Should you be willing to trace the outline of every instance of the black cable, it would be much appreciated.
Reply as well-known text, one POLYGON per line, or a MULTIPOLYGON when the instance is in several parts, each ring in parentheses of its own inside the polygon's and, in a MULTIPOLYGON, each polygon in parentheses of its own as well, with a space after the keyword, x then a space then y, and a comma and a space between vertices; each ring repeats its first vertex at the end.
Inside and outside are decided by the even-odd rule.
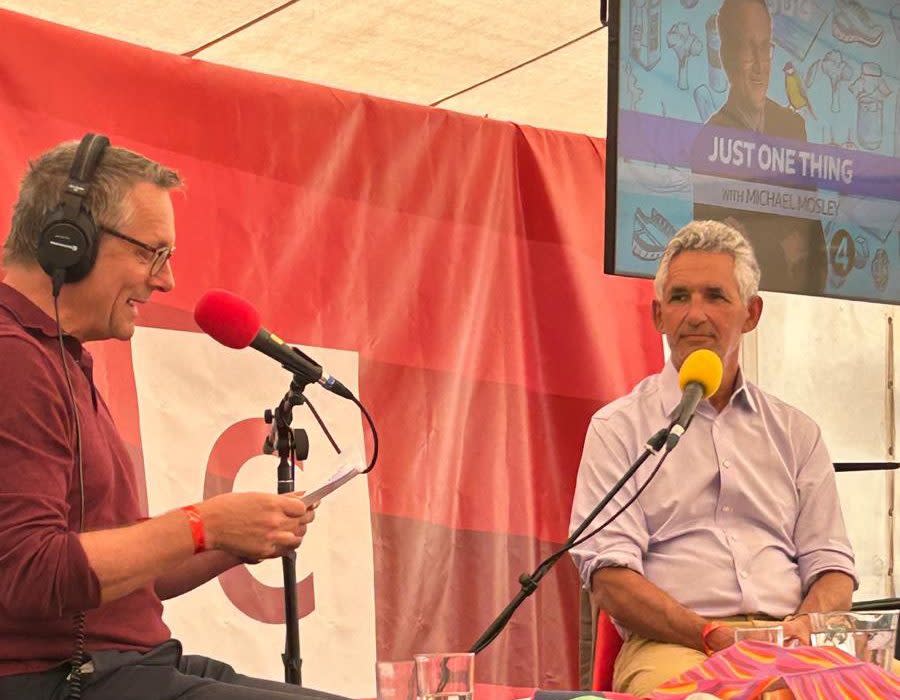
POLYGON ((498 79, 555 53, 576 43, 590 36, 603 30, 607 26, 601 23, 601 26, 592 29, 562 44, 480 81, 454 92, 428 104, 431 107, 436 107, 449 100, 459 96, 498 79))
POLYGON ((536 579, 539 581, 561 556, 577 545, 582 543, 602 530, 620 515, 640 494, 644 490, 658 470, 671 448, 667 450, 648 479, 638 490, 635 496, 630 500, 608 520, 599 527, 584 537, 577 539, 594 519, 599 515, 628 482, 637 470, 649 456, 657 454, 666 440, 675 422, 674 420, 668 427, 660 430, 649 439, 645 445, 645 450, 621 478, 617 482, 577 528, 571 533, 561 548, 553 553, 538 565, 530 577, 523 574, 519 581, 524 583, 523 579, 536 579))
MULTIPOLYGON (((342 392, 339 395, 351 401, 359 408, 366 420, 372 433, 373 447, 372 457, 366 469, 359 473, 364 474, 370 472, 374 467, 377 460, 379 449, 379 441, 377 431, 373 419, 365 407, 351 391, 346 390, 346 393, 342 392)), ((340 449, 312 404, 306 396, 302 394, 302 384, 299 383, 302 378, 295 374, 295 383, 292 383, 292 389, 299 393, 300 397, 299 403, 305 403, 311 411, 315 419, 338 454, 342 453, 340 449)))
POLYGON ((642 493, 656 475, 672 449, 668 449, 664 453, 662 457, 648 478, 639 488, 633 496, 610 518, 594 530, 575 541, 564 550, 566 551, 579 545, 590 539, 604 529, 623 513, 642 493))
MULTIPOLYGON (((656 476, 672 449, 667 449, 648 477, 640 486, 634 495, 605 522, 583 537, 577 537, 583 532, 587 525, 609 502, 624 486, 627 480, 623 478, 615 485, 589 516, 569 538, 565 544, 540 563, 530 575, 522 574, 519 578, 521 589, 519 593, 506 607, 482 636, 470 647, 469 652, 478 653, 488 646, 501 632, 512 615, 525 599, 537 589, 538 583, 556 562, 568 551, 599 533, 619 517, 640 495, 656 476), (502 624, 496 624, 502 620, 502 624)), ((664 439, 669 430, 665 429, 656 434, 648 443, 648 449, 637 461, 630 471, 636 469, 649 455, 658 453, 649 448, 661 434, 664 439)))
POLYGON ((289 0, 279 6, 272 9, 246 22, 238 27, 223 34, 192 50, 182 53, 181 55, 189 58, 193 58, 197 54, 215 45, 224 40, 229 38, 263 20, 283 10, 299 1, 300 0, 289 0))
POLYGON ((85 521, 85 506, 82 451, 82 440, 80 418, 66 358, 67 354, 64 344, 60 321, 58 303, 58 296, 54 296, 54 308, 60 354, 63 369, 74 418, 76 435, 76 462, 78 470, 80 506, 78 531, 83 530, 85 521))
POLYGON ((539 564, 536 568, 532 578, 540 571, 542 576, 545 570, 551 568, 558 559, 575 547, 585 542, 598 534, 614 521, 629 507, 634 503, 656 475, 669 454, 672 450, 666 450, 649 476, 641 485, 632 497, 608 519, 596 528, 578 539, 565 544, 539 564))
POLYGON ((583 522, 570 534, 565 542, 569 542, 580 536, 631 478, 651 454, 658 454, 664 445, 671 430, 675 423, 674 419, 669 426, 660 430, 648 439, 644 446, 644 450, 641 454, 605 496, 585 518, 583 522))
POLYGON ((79 700, 81 697, 81 686, 82 674, 81 669, 84 662, 86 641, 86 616, 84 611, 78 611, 73 617, 73 627, 75 644, 73 654, 70 661, 71 669, 68 679, 68 689, 69 691, 67 700, 79 700))
POLYGON ((341 450, 318 413, 311 401, 307 397, 302 396, 303 403, 309 408, 315 419, 337 454, 341 454, 341 450))
POLYGON ((356 396, 351 394, 349 399, 356 404, 368 422, 372 434, 373 442, 373 451, 371 459, 366 469, 360 473, 364 474, 370 472, 373 468, 377 460, 379 448, 379 443, 377 431, 373 420, 370 414, 356 396))
MULTIPOLYGON (((76 457, 79 491, 79 519, 77 531, 81 533, 85 524, 85 505, 83 467, 82 438, 80 418, 71 379, 68 368, 67 355, 64 344, 60 320, 57 285, 55 283, 53 296, 55 317, 60 354, 64 374, 75 423, 76 445, 76 457)), ((81 668, 84 662, 86 639, 86 616, 84 611, 78 611, 73 617, 74 648, 70 661, 71 670, 68 677, 69 692, 68 697, 72 700, 78 700, 81 696, 81 668)))

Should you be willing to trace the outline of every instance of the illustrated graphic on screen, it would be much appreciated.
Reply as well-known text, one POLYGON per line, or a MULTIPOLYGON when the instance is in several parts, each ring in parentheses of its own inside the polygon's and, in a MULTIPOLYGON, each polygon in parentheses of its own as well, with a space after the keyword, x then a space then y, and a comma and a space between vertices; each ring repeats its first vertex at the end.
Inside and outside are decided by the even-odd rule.
POLYGON ((678 62, 678 88, 687 91, 689 87, 687 75, 688 62, 692 57, 699 56, 702 50, 702 45, 699 38, 693 32, 687 22, 678 22, 669 29, 666 36, 668 46, 676 55, 678 62))
POLYGON ((767 290, 900 303, 900 275, 890 272, 900 261, 900 4, 897 0, 732 0, 692 1, 624 0, 615 4, 610 50, 619 67, 610 87, 610 105, 616 108, 609 135, 611 186, 608 203, 607 272, 649 277, 655 273, 660 247, 690 219, 716 219, 734 225, 754 247, 762 269, 761 287, 767 290))
POLYGON ((879 45, 884 34, 883 28, 876 23, 866 8, 856 0, 835 0, 835 14, 832 25, 832 35, 841 42, 850 43, 856 42, 872 47, 879 45))
POLYGON ((661 257, 666 245, 676 232, 675 226, 656 210, 652 209, 649 217, 639 207, 634 214, 632 245, 632 250, 635 255, 645 260, 657 260, 661 257))

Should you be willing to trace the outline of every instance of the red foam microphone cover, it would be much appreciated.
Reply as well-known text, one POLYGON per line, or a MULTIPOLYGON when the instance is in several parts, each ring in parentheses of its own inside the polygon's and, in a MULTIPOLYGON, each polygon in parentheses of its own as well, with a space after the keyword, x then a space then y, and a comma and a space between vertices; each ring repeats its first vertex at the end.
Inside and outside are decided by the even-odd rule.
POLYGON ((220 289, 212 289, 205 293, 195 306, 194 318, 199 327, 207 334, 224 345, 236 349, 245 348, 252 342, 261 327, 261 321, 258 312, 249 302, 230 292, 220 289))

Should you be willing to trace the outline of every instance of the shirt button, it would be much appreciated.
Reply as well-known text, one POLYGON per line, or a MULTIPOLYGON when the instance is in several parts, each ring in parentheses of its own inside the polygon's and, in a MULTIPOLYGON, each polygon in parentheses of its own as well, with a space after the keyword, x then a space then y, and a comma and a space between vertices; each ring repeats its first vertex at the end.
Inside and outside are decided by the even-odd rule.
POLYGON ((728 460, 724 460, 722 463, 722 466, 727 469, 728 468, 730 467, 730 464, 728 460))
POLYGON ((722 507, 722 511, 727 513, 731 511, 731 509, 728 505, 722 507))
POLYGON ((745 579, 748 577, 748 573, 745 571, 741 571, 740 574, 741 578, 745 579))

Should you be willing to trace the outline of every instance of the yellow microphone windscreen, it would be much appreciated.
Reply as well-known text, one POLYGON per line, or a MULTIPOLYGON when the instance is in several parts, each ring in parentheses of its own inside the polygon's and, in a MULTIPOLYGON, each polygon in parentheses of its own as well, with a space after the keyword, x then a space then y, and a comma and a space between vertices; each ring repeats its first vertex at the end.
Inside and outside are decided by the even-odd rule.
POLYGON ((716 393, 721 383, 723 374, 723 363, 717 354, 711 350, 705 348, 694 351, 685 359, 679 372, 679 383, 682 390, 691 382, 696 382, 704 387, 704 397, 707 398, 716 393))

